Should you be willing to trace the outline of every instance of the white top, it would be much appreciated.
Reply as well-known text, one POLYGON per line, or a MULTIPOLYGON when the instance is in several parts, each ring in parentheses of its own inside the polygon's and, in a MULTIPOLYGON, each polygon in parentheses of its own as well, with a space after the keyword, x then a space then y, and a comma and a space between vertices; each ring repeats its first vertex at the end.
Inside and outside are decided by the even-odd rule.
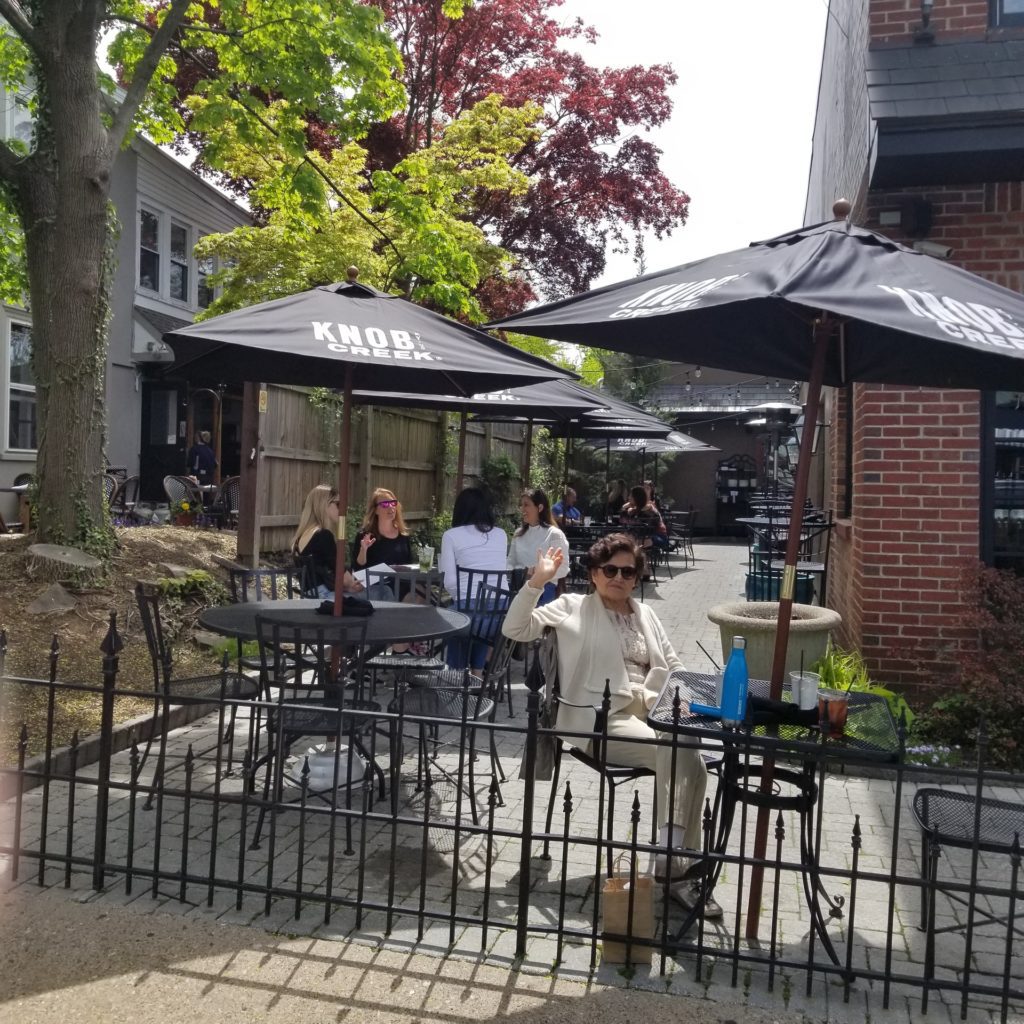
POLYGON ((569 559, 569 546, 565 534, 558 527, 541 524, 529 528, 522 536, 513 535, 510 542, 508 558, 508 568, 530 568, 535 565, 538 550, 546 552, 549 547, 561 548, 563 555, 563 562, 554 579, 560 579, 568 575, 570 570, 569 559))
MULTIPOLYGON (((459 592, 456 577, 456 567, 505 572, 507 568, 507 555, 508 539, 504 530, 496 527, 485 533, 470 525, 450 528, 442 536, 438 566, 442 573, 446 590, 455 598, 459 592)), ((463 601, 471 601, 474 595, 462 594, 463 601)))

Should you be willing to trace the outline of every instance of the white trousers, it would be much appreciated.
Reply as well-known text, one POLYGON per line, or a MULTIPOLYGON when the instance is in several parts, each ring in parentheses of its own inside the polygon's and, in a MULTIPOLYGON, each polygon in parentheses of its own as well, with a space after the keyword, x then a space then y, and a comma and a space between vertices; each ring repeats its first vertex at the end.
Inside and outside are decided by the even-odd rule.
POLYGON ((647 707, 639 692, 627 707, 610 715, 607 730, 606 761, 610 764, 654 769, 659 827, 672 821, 675 835, 674 845, 679 845, 678 833, 681 828, 684 833, 682 841, 688 848, 703 850, 703 808, 707 782, 707 770, 700 752, 692 747, 677 746, 675 750, 675 782, 672 786, 673 751, 670 738, 646 725, 647 707), (629 739, 661 739, 661 743, 654 745, 616 741, 629 739))

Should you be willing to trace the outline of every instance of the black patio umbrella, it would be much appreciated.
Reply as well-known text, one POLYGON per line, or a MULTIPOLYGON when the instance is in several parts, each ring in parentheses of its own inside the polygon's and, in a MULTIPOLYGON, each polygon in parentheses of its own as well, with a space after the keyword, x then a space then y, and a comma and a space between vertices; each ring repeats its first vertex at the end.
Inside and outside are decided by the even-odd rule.
MULTIPOLYGON (((162 338, 174 350, 175 360, 167 372, 175 376, 235 385, 252 380, 343 389, 342 453, 349 450, 351 432, 351 397, 355 387, 370 390, 440 391, 467 394, 517 383, 562 378, 565 372, 546 361, 520 351, 477 330, 395 296, 356 282, 357 270, 351 268, 348 282, 327 285, 241 309, 168 332, 162 338)), ((340 615, 348 491, 347 459, 341 459, 339 469, 340 508, 334 612, 340 615)))
MULTIPOLYGON (((606 440, 604 447, 606 454, 606 476, 608 476, 608 457, 612 451, 618 453, 637 452, 641 455, 640 468, 640 478, 644 479, 647 454, 652 454, 654 467, 653 482, 657 486, 657 455, 699 452, 715 452, 721 450, 679 431, 674 430, 664 437, 619 437, 613 440, 606 440)), ((590 442, 596 447, 602 447, 598 438, 590 442)))
MULTIPOLYGON (((745 372, 808 380, 805 422, 817 423, 822 384, 840 386, 852 381, 980 389, 1024 389, 1024 296, 845 221, 850 205, 843 199, 833 208, 838 220, 800 229, 745 248, 603 288, 487 325, 533 335, 745 372)), ((813 431, 802 434, 783 576, 770 695, 781 696, 813 431)), ((755 936, 761 883, 751 885, 747 934, 755 936)), ((767 834, 767 815, 759 813, 754 855, 763 857, 767 834)), ((770 768, 762 783, 770 786, 770 768)))
MULTIPOLYGON (((1024 388, 1024 296, 841 219, 805 228, 731 252, 606 287, 495 322, 490 327, 726 369, 808 380, 806 422, 817 422, 821 386, 858 381, 943 387, 1024 388)), ((783 580, 772 679, 772 697, 781 694, 795 580, 795 570, 810 459, 811 431, 803 432, 783 580)), ((850 205, 837 202, 836 215, 844 218, 850 205)))

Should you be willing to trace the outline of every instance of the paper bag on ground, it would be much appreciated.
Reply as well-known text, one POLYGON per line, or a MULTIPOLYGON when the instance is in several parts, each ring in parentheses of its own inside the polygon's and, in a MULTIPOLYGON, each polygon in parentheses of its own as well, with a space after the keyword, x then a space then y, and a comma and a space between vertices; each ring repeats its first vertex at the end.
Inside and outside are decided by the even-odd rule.
MULTIPOLYGON (((631 892, 629 875, 615 875, 606 879, 602 892, 603 926, 603 956, 607 963, 625 963, 627 959, 627 944, 623 941, 607 938, 607 935, 631 936, 633 940, 652 940, 654 935, 654 879, 649 875, 636 875, 633 897, 632 920, 630 925, 630 902, 631 892)), ((634 941, 630 944, 629 959, 631 963, 652 963, 653 946, 634 941)))

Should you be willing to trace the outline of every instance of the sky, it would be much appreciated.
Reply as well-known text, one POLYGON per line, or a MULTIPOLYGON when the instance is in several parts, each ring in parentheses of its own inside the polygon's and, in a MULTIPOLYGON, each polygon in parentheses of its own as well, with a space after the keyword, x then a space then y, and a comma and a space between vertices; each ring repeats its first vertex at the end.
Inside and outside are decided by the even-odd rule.
MULTIPOLYGON (((670 93, 674 104, 672 119, 649 136, 664 152, 661 167, 672 182, 692 197, 688 222, 670 238, 646 242, 648 273, 744 246, 751 241, 768 238, 802 224, 828 0, 596 0, 564 0, 562 17, 580 17, 601 35, 596 45, 580 44, 581 51, 595 66, 670 63, 680 79, 670 93)), ((607 271, 593 286, 634 277, 638 271, 631 256, 609 253, 607 271)))

